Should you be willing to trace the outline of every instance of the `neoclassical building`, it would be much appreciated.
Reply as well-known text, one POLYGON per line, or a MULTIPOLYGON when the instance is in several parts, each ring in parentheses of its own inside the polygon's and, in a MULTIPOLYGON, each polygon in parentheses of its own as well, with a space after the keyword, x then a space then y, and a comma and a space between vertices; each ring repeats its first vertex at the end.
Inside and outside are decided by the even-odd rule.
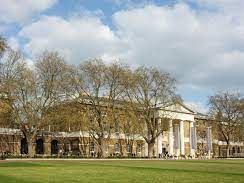
MULTIPOLYGON (((169 158, 188 157, 192 158, 201 157, 222 157, 226 156, 226 143, 213 133, 211 126, 211 119, 204 115, 199 114, 180 103, 178 103, 164 108, 157 107, 156 114, 156 118, 160 123, 165 116, 170 117, 168 121, 168 130, 159 135, 155 144, 153 153, 155 157, 171 157, 169 158)), ((98 149, 88 132, 84 131, 54 132, 50 130, 40 130, 33 144, 35 147, 36 154, 42 156, 69 156, 96 157, 98 149)), ((148 153, 148 146, 144 139, 139 134, 134 134, 133 136, 120 133, 112 133, 110 138, 105 148, 107 157, 122 156, 126 157, 130 156, 137 157, 147 157, 148 153)), ((6 153, 16 155, 24 155, 28 153, 28 148, 26 140, 19 129, 5 128, 0 128, 0 153, 6 153)), ((243 156, 244 150, 244 142, 231 142, 230 155, 234 157, 243 156)))
MULTIPOLYGON (((166 116, 170 117, 168 131, 165 132, 158 137, 156 141, 156 155, 161 154, 167 152, 169 156, 175 156, 186 155, 190 156, 195 157, 196 152, 197 148, 196 123, 195 118, 195 114, 192 110, 181 104, 178 103, 174 105, 171 105, 163 109, 162 110, 159 106, 157 112, 157 116, 158 120, 160 120, 166 116)), ((146 150, 145 155, 147 152, 146 150)))

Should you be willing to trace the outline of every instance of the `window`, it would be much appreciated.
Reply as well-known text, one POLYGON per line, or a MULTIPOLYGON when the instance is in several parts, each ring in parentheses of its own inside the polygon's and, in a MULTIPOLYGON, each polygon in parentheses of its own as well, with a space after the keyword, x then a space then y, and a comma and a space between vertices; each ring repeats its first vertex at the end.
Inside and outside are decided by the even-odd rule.
POLYGON ((71 141, 71 151, 78 152, 79 152, 79 140, 75 140, 71 141))
POLYGON ((142 147, 142 145, 141 144, 137 144, 137 153, 141 153, 142 147))
POLYGON ((119 126, 118 122, 115 122, 115 133, 118 134, 119 134, 119 126))
POLYGON ((90 152, 95 152, 95 144, 96 143, 92 142, 90 144, 90 152))
POLYGON ((105 132, 108 132, 110 130, 110 126, 109 123, 108 123, 104 121, 103 124, 103 128, 105 132))
POLYGON ((119 152, 120 150, 119 144, 117 142, 114 146, 114 148, 115 152, 119 152))
POLYGON ((127 144, 126 148, 128 153, 131 153, 132 149, 130 144, 127 144))

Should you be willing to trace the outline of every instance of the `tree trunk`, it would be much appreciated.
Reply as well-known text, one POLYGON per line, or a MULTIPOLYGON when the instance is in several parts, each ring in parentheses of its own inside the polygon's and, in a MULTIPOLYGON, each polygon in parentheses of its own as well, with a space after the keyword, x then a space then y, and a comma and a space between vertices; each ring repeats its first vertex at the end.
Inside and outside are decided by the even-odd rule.
POLYGON ((28 145, 28 153, 29 157, 34 157, 35 153, 35 145, 33 144, 34 140, 34 138, 30 136, 28 137, 27 135, 26 137, 28 145))
POLYGON ((226 152, 227 156, 228 158, 230 154, 229 155, 230 145, 227 141, 227 154, 226 152))
POLYGON ((120 155, 123 156, 124 156, 123 150, 123 146, 122 143, 123 143, 121 139, 119 139, 119 147, 120 155))
POLYGON ((29 157, 34 157, 35 153, 35 146, 34 146, 32 141, 28 141, 28 153, 29 157))
POLYGON ((100 147, 99 148, 98 157, 101 158, 105 158, 106 156, 106 148, 105 150, 106 146, 106 143, 104 139, 102 138, 98 141, 100 142, 99 145, 100 147))
POLYGON ((148 143, 148 158, 152 158, 153 157, 154 143, 148 143))
POLYGON ((106 156, 106 144, 105 140, 102 140, 101 148, 102 150, 102 158, 105 158, 106 156))

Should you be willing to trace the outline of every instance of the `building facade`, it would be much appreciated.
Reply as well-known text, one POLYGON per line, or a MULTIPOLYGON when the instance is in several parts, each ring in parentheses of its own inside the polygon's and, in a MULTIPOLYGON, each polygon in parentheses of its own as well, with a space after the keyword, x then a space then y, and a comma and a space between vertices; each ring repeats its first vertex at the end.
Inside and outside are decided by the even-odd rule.
MULTIPOLYGON (((169 118, 168 123, 168 129, 158 136, 155 143, 153 153, 154 157, 177 158, 201 158, 222 157, 226 157, 226 143, 217 138, 212 132, 211 121, 205 116, 197 114, 193 111, 182 104, 174 104, 162 109, 158 105, 155 116, 160 124, 166 116, 169 118)), ((36 156, 69 156, 92 157, 97 157, 98 147, 91 137, 89 133, 85 131, 61 132, 52 132, 49 130, 40 130, 38 134, 32 143, 35 148, 36 156)), ((148 146, 143 137, 137 134, 131 135, 119 133, 112 133, 110 138, 106 143, 105 151, 107 157, 148 157, 148 146)), ((21 155, 25 156, 28 152, 28 145, 20 130, 8 128, 0 128, 0 152, 4 154, 21 155)), ((234 157, 244 156, 244 142, 231 142, 230 155, 234 157)))

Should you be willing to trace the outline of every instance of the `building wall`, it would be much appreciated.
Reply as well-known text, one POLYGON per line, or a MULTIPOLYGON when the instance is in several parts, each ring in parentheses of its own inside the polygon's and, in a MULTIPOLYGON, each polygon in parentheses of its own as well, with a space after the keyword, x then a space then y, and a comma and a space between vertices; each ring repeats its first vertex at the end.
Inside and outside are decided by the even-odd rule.
MULTIPOLYGON (((50 136, 45 136, 39 137, 35 140, 43 139, 43 154, 47 155, 51 155, 52 147, 52 141, 58 140, 58 154, 69 155, 73 154, 74 155, 82 155, 86 157, 92 156, 95 157, 97 156, 98 146, 95 145, 94 151, 90 148, 93 141, 91 138, 83 137, 85 138, 71 137, 55 137, 48 135, 50 136)), ((123 156, 126 157, 134 156, 138 157, 142 157, 146 156, 145 153, 145 142, 142 140, 135 140, 130 142, 131 147, 131 151, 129 152, 127 147, 128 143, 125 139, 111 139, 107 144, 107 157, 123 156), (119 150, 116 150, 116 144, 119 144, 119 150), (140 147, 140 151, 138 151, 138 143, 140 147)), ((0 134, 0 153, 8 153, 18 155, 21 153, 21 141, 22 137, 19 135, 12 135, 0 134)), ((226 146, 224 145, 213 144, 213 148, 212 153, 213 157, 226 157, 226 146)), ((232 145, 230 148, 230 156, 238 156, 238 153, 244 153, 244 145, 232 145)), ((207 150, 206 143, 197 143, 197 157, 202 157, 208 154, 207 150)), ((186 141, 185 146, 185 155, 190 155, 190 143, 186 141)), ((163 140, 162 149, 163 147, 166 153, 168 150, 168 141, 163 140)), ((33 142, 33 146, 37 146, 37 142, 33 142)), ((156 151, 156 147, 154 155, 157 156, 156 151)))
POLYGON ((19 136, 14 135, 0 134, 0 153, 5 153, 18 154, 20 153, 19 149, 20 151, 20 140, 19 136))

